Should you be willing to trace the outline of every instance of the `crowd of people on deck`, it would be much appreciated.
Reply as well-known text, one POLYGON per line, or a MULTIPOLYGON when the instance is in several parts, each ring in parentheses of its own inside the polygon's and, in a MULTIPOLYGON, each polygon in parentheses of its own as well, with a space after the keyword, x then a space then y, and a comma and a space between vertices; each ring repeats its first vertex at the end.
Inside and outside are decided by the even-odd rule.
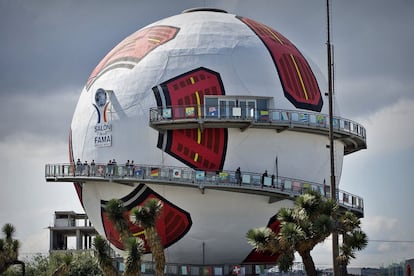
MULTIPOLYGON (((89 164, 87 161, 81 162, 80 157, 75 164, 75 176, 97 176, 95 175, 103 176, 109 176, 119 175, 119 167, 115 159, 109 160, 105 167, 99 168, 97 172, 97 166, 94 159, 89 164)), ((129 176, 134 176, 135 165, 133 160, 127 160, 125 164, 121 166, 122 170, 122 176, 126 177, 129 176)), ((274 186, 275 176, 273 173, 270 178, 271 182, 269 183, 269 178, 267 170, 261 175, 261 186, 274 186)), ((240 185, 242 184, 242 175, 240 167, 238 167, 235 172, 235 179, 237 184, 240 185)))
MULTIPOLYGON (((93 160, 89 163, 86 161, 82 162, 79 157, 75 165, 75 176, 93 176, 100 175, 111 176, 118 175, 119 168, 116 159, 109 160, 105 167, 100 167, 96 165, 95 160, 93 160)), ((123 171, 122 172, 123 176, 134 176, 135 165, 133 160, 128 160, 122 167, 123 171)))

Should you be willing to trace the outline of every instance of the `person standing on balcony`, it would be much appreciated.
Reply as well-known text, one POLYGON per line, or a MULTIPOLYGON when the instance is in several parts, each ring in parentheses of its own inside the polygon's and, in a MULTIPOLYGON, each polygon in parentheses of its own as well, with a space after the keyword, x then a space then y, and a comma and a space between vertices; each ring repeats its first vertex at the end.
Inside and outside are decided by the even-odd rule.
POLYGON ((93 159, 90 165, 91 171, 91 175, 94 176, 95 176, 96 172, 95 162, 93 159))
POLYGON ((107 176, 111 176, 112 174, 112 162, 110 159, 107 164, 106 172, 107 176))
POLYGON ((134 162, 132 159, 129 166, 130 168, 130 176, 134 176, 135 175, 135 171, 134 162))
POLYGON ((76 163, 76 175, 81 175, 82 169, 82 163, 78 157, 78 159, 76 163))
POLYGON ((266 169, 262 176, 261 181, 262 186, 263 188, 265 177, 269 176, 268 175, 267 170, 266 169))
POLYGON ((90 167, 88 163, 87 162, 86 160, 83 165, 83 175, 88 176, 89 176, 90 171, 90 167))
POLYGON ((118 168, 117 163, 115 159, 113 159, 112 162, 112 175, 118 175, 118 168))
POLYGON ((235 175, 237 183, 237 184, 241 185, 241 180, 242 180, 240 167, 239 166, 236 170, 235 175))
POLYGON ((124 176, 130 176, 130 160, 127 160, 127 161, 124 168, 125 172, 124 170, 124 176))

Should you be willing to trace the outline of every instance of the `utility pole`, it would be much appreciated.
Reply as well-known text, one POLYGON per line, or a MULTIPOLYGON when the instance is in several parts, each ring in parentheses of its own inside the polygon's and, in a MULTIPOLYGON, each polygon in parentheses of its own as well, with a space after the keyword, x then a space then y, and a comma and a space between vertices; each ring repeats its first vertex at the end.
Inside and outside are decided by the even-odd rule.
MULTIPOLYGON (((331 198, 337 202, 336 189, 335 165, 334 162, 334 148, 333 125, 333 71, 332 48, 330 34, 330 9, 329 0, 326 1, 327 23, 327 54, 328 76, 328 88, 329 110, 329 139, 330 143, 329 147, 330 153, 330 173, 331 198)), ((339 272, 339 268, 337 258, 339 255, 339 248, 338 233, 336 229, 336 217, 334 217, 335 223, 335 227, 332 233, 332 246, 333 268, 333 272, 334 276, 340 275, 339 272)))

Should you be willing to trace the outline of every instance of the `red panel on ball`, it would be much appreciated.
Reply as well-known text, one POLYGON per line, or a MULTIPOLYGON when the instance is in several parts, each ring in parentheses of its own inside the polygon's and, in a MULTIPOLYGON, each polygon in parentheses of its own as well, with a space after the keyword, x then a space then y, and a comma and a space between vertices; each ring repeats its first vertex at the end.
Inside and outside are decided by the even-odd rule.
POLYGON ((150 52, 159 46, 175 38, 175 37, 179 30, 180 29, 172 26, 153 26, 138 31, 126 38, 107 54, 92 72, 87 81, 87 91, 96 79, 103 74, 113 69, 122 67, 123 68, 131 69, 144 57, 150 52))
POLYGON ((253 20, 243 17, 237 17, 253 30, 264 43, 271 55, 277 69, 286 98, 297 108, 305 109, 320 112, 322 108, 323 102, 317 81, 307 61, 296 47, 286 38, 275 30, 253 20))
MULTIPOLYGON (((218 73, 205 68, 198 68, 198 69, 188 72, 163 83, 153 89, 157 102, 159 108, 172 108, 172 119, 196 118, 203 116, 204 95, 225 95, 220 76, 218 73), (165 106, 162 105, 165 101, 165 106)), ((159 134, 158 147, 193 168, 213 171, 222 170, 225 158, 227 146, 227 129, 221 128, 209 128, 202 131, 199 129, 169 130, 166 136, 159 134)))
MULTIPOLYGON (((163 209, 156 223, 157 232, 159 233, 163 247, 166 248, 182 238, 189 230, 192 224, 190 214, 167 200, 163 197, 148 187, 141 183, 135 190, 126 196, 120 199, 122 202, 130 202, 125 207, 127 210, 124 215, 129 225, 129 230, 133 236, 142 238, 145 242, 146 253, 150 252, 149 246, 145 239, 143 228, 133 224, 129 220, 129 212, 135 207, 143 205, 148 200, 152 198, 160 200, 163 204, 163 209)), ((115 229, 114 224, 109 220, 105 210, 106 201, 101 200, 101 215, 106 237, 111 243, 119 249, 124 250, 124 246, 120 238, 119 232, 115 229)))

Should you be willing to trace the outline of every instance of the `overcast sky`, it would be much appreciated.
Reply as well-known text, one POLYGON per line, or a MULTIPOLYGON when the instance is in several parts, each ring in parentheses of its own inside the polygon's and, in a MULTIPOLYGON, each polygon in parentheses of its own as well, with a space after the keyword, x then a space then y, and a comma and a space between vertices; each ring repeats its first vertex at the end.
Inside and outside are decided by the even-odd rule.
MULTIPOLYGON (((263 23, 277 30, 290 40, 326 74, 326 4, 324 0, 284 0, 204 1, 188 0, 114 1, 96 0, 74 1, 52 0, 0 0, 0 155, 2 159, 0 170, 2 176, 0 196, 0 226, 11 222, 17 229, 17 237, 22 243, 21 254, 48 252, 49 240, 47 227, 53 225, 53 215, 55 210, 83 212, 72 185, 68 183, 45 183, 44 166, 48 163, 68 162, 68 132, 77 100, 88 76, 100 60, 116 45, 128 35, 157 20, 177 14, 188 8, 204 6, 221 8, 238 15, 242 15, 263 23)), ((390 0, 340 1, 333 0, 332 5, 332 41, 335 51, 335 90, 342 116, 362 124, 367 128, 368 148, 345 157, 340 188, 364 198, 365 210, 363 229, 370 238, 369 246, 357 255, 351 266, 379 266, 414 258, 413 172, 414 160, 414 123, 414 68, 413 64, 414 32, 414 0, 390 0)), ((314 259, 317 266, 331 265, 331 246, 328 240, 314 251, 314 259)))

